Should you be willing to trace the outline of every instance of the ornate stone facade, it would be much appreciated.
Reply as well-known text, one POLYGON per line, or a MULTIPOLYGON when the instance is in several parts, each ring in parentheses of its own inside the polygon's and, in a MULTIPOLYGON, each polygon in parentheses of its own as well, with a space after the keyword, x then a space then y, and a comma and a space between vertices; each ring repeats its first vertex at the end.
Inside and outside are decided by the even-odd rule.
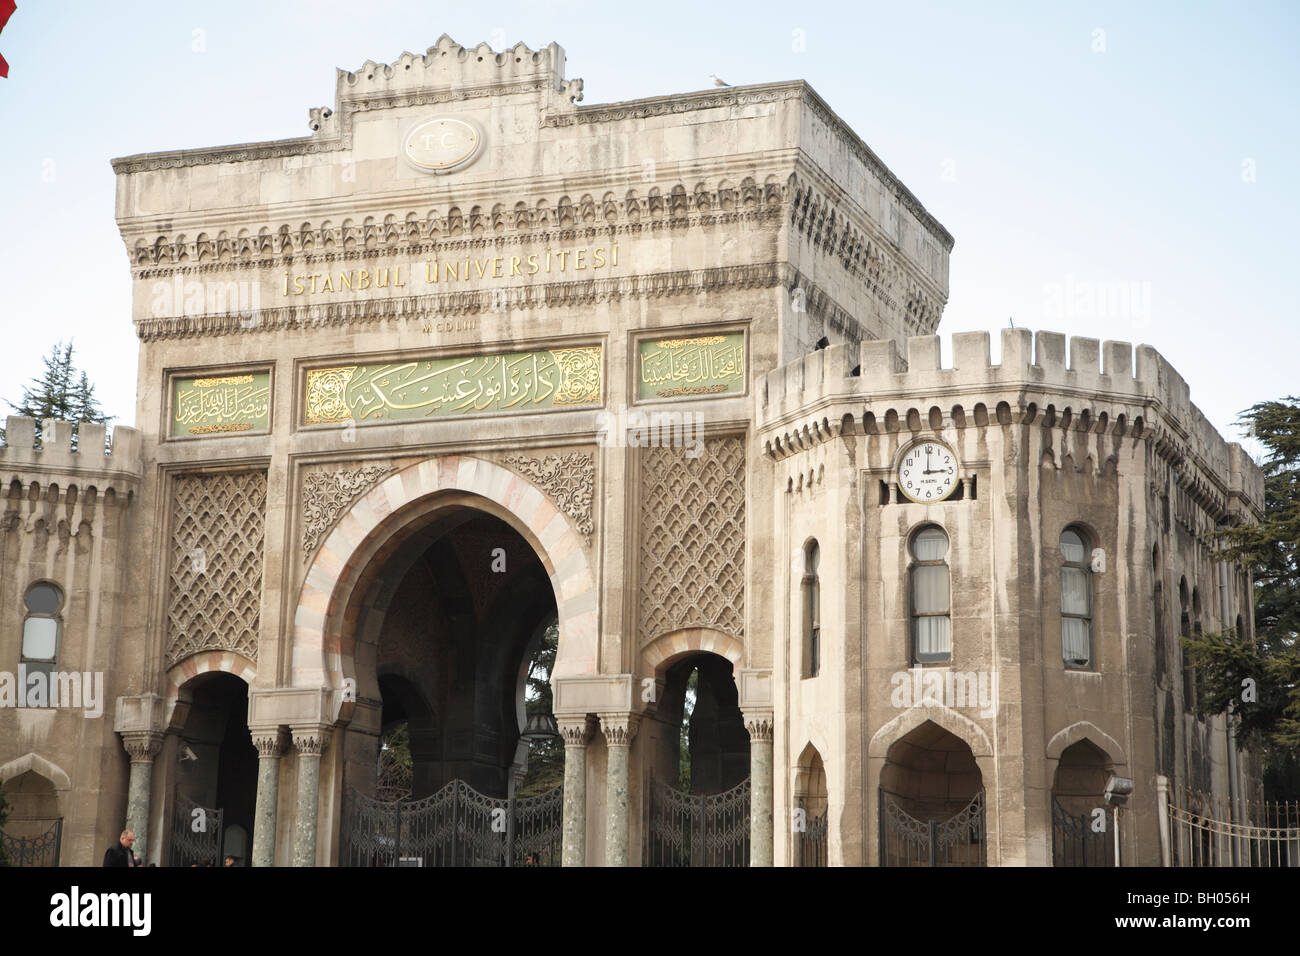
MULTIPOLYGON (((526 706, 528 680, 545 657, 564 757, 562 791, 523 798, 557 813, 548 863, 628 865, 719 862, 719 847, 664 831, 665 808, 732 808, 728 862, 870 864, 889 859, 887 820, 982 822, 962 862, 1051 864, 1057 797, 1082 813, 1111 772, 1137 781, 1122 840, 1125 861, 1158 862, 1157 778, 1216 791, 1255 786, 1253 758, 1230 748, 1223 721, 1191 717, 1197 687, 1180 654, 1179 634, 1250 619, 1248 575, 1214 567, 1204 533, 1257 515, 1263 496, 1258 469, 1205 423, 1179 376, 1151 349, 1073 339, 1010 330, 994 366, 986 335, 956 335, 953 368, 941 368, 936 330, 947 299, 951 235, 805 82, 782 82, 588 106, 558 47, 465 48, 444 37, 424 53, 337 73, 334 106, 311 109, 309 137, 118 158, 117 220, 129 261, 140 358, 137 430, 83 428, 75 452, 69 426, 10 418, 0 462, 0 652, 17 662, 27 619, 31 586, 60 588, 58 664, 109 674, 111 721, 0 708, 0 773, 40 773, 64 822, 64 863, 93 864, 119 830, 225 800, 238 858, 256 865, 340 865, 401 853, 388 835, 360 842, 385 736, 404 723, 413 797, 473 793, 465 807, 505 806, 550 724, 526 706), (925 503, 899 485, 899 457, 929 442, 956 457, 953 494, 925 503), (993 693, 935 705, 899 693, 936 676, 993 693), (1087 569, 1090 605, 1062 625, 1063 596, 1087 569), (179 380, 199 430, 176 429, 179 380), (825 844, 787 826, 799 810, 825 844), (232 410, 220 387, 246 383, 232 410)), ((163 864, 182 846, 166 825, 136 849, 163 864)))
POLYGON ((671 630, 708 626, 743 639, 745 618, 745 451, 743 438, 706 439, 704 454, 692 460, 681 448, 651 448, 643 452, 641 472, 640 637, 643 644, 671 630))
POLYGON ((172 491, 171 530, 166 661, 169 666, 192 654, 207 650, 232 650, 256 663, 258 652, 258 630, 261 611, 267 479, 265 471, 180 475, 174 479, 172 491))

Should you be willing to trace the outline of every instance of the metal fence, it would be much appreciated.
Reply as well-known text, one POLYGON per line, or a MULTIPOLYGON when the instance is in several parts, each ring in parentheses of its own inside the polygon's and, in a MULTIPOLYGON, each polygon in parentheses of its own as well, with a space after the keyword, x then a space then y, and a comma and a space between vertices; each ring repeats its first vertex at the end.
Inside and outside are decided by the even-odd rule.
POLYGON ((981 867, 986 865, 986 841, 984 791, 979 791, 963 809, 943 820, 919 820, 903 809, 901 797, 881 789, 879 793, 880 819, 880 865, 887 867, 981 867))
POLYGON ((646 866, 690 867, 745 867, 750 863, 750 810, 751 796, 750 779, 720 794, 687 794, 657 780, 651 780, 648 823, 644 858, 646 866))
POLYGON ((1178 867, 1300 867, 1300 801, 1237 801, 1237 812, 1233 814, 1230 802, 1196 790, 1179 788, 1168 792, 1167 827, 1161 836, 1165 842, 1163 857, 1167 864, 1178 867))
POLYGON ((796 831, 796 843, 797 865, 801 867, 828 867, 828 808, 817 815, 809 814, 803 800, 799 799, 796 804, 803 813, 802 828, 796 831))
POLYGON ((350 788, 345 789, 340 865, 371 867, 441 867, 560 866, 562 835, 562 785, 543 795, 525 798, 496 798, 480 793, 461 780, 454 780, 429 797, 417 800, 381 801, 350 788))
POLYGON ((42 833, 31 836, 12 836, 0 831, 0 839, 3 843, 9 867, 55 867, 59 865, 59 859, 63 818, 58 818, 42 833))

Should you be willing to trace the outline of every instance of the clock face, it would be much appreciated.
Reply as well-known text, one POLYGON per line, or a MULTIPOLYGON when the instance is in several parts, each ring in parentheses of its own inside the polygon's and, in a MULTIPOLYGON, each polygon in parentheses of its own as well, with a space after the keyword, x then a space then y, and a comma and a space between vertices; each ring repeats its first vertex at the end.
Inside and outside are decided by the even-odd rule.
POLYGON ((915 444, 906 451, 897 468, 897 481, 902 494, 910 500, 921 503, 942 501, 952 493, 958 481, 956 455, 947 445, 935 439, 915 444))

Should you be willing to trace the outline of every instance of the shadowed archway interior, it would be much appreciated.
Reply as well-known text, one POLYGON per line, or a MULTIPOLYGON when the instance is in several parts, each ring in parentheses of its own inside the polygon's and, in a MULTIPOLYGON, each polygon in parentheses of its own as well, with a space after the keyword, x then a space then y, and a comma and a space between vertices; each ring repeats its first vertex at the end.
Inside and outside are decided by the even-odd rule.
POLYGON ((556 617, 556 601, 547 570, 530 544, 502 518, 460 503, 426 515, 398 548, 367 569, 355 593, 362 595, 355 619, 357 707, 346 736, 344 784, 360 793, 388 798, 423 798, 458 778, 487 796, 506 797, 512 772, 518 782, 527 768, 528 746, 520 738, 520 672, 541 628, 556 617), (408 748, 395 762, 384 749, 408 748))

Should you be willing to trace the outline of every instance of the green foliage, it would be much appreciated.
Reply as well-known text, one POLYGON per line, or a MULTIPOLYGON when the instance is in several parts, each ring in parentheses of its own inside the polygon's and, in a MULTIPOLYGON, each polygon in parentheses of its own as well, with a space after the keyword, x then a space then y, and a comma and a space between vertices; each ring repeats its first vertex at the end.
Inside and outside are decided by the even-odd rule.
POLYGON ((410 747, 409 725, 405 720, 382 733, 376 788, 376 797, 381 800, 395 800, 408 798, 412 795, 413 763, 410 747))
MULTIPOLYGON (((15 414, 36 419, 37 437, 40 441, 43 420, 50 419, 75 423, 107 424, 110 420, 103 412, 94 394, 94 388, 85 372, 77 370, 73 362, 74 344, 70 341, 65 345, 61 342, 53 346, 50 353, 44 360, 45 371, 25 387, 21 402, 15 403, 6 400, 15 414)), ((76 448, 77 431, 74 427, 72 448, 76 448)), ((0 438, 5 437, 0 429, 0 438)))
POLYGON ((690 727, 698 695, 699 669, 692 670, 686 683, 679 740, 679 761, 678 765, 679 775, 678 785, 681 792, 691 793, 691 779, 690 727))
MULTIPOLYGON (((554 621, 545 631, 530 663, 526 680, 525 707, 527 716, 553 713, 553 697, 550 682, 550 675, 554 667, 558 646, 559 626, 554 621)), ((561 738, 552 738, 547 740, 530 742, 528 762, 524 778, 516 793, 518 797, 534 796, 546 793, 563 783, 564 765, 564 746, 561 738)))
POLYGON ((1197 711, 1203 715, 1223 713, 1230 702, 1238 719, 1238 742, 1264 754, 1267 775, 1275 780, 1296 779, 1297 751, 1300 747, 1300 399, 1291 396, 1283 400, 1258 403, 1242 414, 1241 420, 1269 453, 1262 465, 1265 478, 1264 516, 1260 524, 1217 531, 1213 537, 1222 545, 1216 559, 1238 562, 1252 569, 1255 591, 1255 641, 1242 640, 1234 629, 1183 640, 1196 669, 1199 692, 1197 711))

